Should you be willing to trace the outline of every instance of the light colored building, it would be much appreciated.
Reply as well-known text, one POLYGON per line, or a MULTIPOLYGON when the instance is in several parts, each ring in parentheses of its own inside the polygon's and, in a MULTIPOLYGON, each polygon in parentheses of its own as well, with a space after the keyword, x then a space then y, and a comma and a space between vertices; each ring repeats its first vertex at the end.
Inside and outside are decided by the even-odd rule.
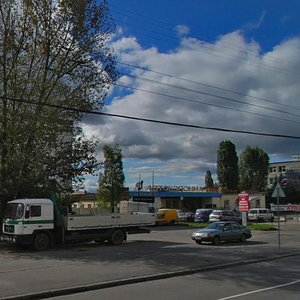
POLYGON ((293 161, 278 162, 269 164, 268 181, 268 187, 270 188, 277 181, 279 177, 284 177, 289 173, 298 173, 300 176, 300 160, 291 160, 293 161))

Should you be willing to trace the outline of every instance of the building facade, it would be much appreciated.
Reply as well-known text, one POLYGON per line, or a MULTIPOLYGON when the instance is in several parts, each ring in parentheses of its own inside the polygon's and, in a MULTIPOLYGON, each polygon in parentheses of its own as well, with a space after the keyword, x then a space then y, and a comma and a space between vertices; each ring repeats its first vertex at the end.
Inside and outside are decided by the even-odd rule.
MULTIPOLYGON (((184 211, 190 211, 195 212, 196 209, 202 208, 223 209, 238 210, 239 203, 238 202, 238 194, 223 194, 219 192, 186 192, 164 191, 157 192, 135 191, 129 191, 130 201, 141 202, 145 202, 156 211, 161 208, 173 208, 178 209, 184 211)), ((262 193, 249 193, 250 205, 251 208, 262 207, 266 207, 265 195, 262 193)))
POLYGON ((279 178, 292 182, 297 186, 300 184, 300 160, 291 160, 293 161, 278 162, 269 164, 268 181, 268 188, 271 188, 276 181, 280 179, 279 178))

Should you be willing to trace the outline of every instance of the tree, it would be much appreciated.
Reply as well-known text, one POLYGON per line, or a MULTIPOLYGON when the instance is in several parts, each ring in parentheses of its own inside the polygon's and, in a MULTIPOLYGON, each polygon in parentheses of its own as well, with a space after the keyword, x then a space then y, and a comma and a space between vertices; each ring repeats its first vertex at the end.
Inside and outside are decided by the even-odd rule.
POLYGON ((247 146, 245 150, 241 153, 239 161, 240 185, 241 189, 246 190, 250 190, 265 191, 267 184, 267 180, 269 161, 269 156, 261 149, 257 147, 253 147, 247 146))
POLYGON ((214 183, 212 177, 211 172, 208 170, 205 177, 205 186, 206 188, 210 188, 214 187, 214 183))
POLYGON ((104 173, 99 175, 99 189, 97 193, 97 199, 100 205, 106 207, 111 207, 113 213, 116 204, 120 201, 120 196, 122 192, 124 186, 125 178, 123 171, 123 158, 122 151, 119 145, 112 147, 106 145, 103 147, 104 153, 104 173))
POLYGON ((219 143, 219 148, 217 154, 217 173, 218 177, 219 185, 221 189, 236 190, 238 189, 239 176, 238 167, 238 157, 236 151, 235 146, 230 140, 226 140, 219 143))
POLYGON ((82 111, 101 110, 109 88, 116 79, 115 62, 112 49, 106 46, 114 27, 109 15, 107 0, 101 3, 95 0, 1 0, 0 5, 0 185, 3 206, 8 199, 27 196, 43 196, 62 187, 67 190, 71 190, 71 183, 82 180, 82 175, 94 172, 98 166, 94 153, 98 141, 84 137, 79 123, 83 116, 82 111))

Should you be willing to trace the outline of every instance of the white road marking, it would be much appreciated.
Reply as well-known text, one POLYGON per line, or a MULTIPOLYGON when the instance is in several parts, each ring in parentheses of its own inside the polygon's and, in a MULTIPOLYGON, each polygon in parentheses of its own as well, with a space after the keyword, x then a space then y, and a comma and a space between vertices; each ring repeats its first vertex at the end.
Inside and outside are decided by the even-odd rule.
POLYGON ((287 286, 299 283, 300 281, 300 279, 298 280, 287 283, 279 285, 273 286, 266 288, 256 290, 244 293, 239 294, 217 299, 218 300, 226 300, 240 297, 248 295, 265 291, 270 290, 287 286))

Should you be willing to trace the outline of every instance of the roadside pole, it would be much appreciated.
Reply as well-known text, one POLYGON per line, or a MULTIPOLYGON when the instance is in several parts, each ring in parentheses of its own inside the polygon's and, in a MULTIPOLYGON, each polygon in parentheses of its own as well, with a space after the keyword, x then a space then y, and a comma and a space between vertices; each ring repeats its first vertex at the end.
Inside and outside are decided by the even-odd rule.
POLYGON ((279 189, 280 187, 275 188, 277 189, 277 217, 278 221, 277 219, 278 235, 278 248, 280 252, 280 245, 281 247, 280 242, 280 221, 279 206, 279 189))
POLYGON ((280 233, 280 220, 279 207, 280 209, 279 203, 280 197, 284 198, 285 196, 285 195, 279 183, 280 182, 278 182, 272 194, 272 198, 277 198, 277 221, 278 239, 278 248, 279 252, 281 250, 280 233))

